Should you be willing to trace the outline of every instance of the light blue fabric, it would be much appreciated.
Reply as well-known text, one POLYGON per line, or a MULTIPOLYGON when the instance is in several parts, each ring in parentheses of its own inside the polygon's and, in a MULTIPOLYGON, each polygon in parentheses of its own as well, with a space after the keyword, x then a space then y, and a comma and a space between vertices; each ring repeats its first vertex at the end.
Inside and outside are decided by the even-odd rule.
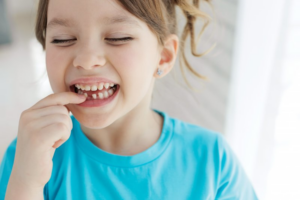
MULTIPOLYGON (((254 200, 258 199, 252 186, 239 161, 222 135, 204 128, 172 118, 162 111, 154 110, 164 117, 163 129, 159 140, 152 146, 143 152, 132 156, 125 156, 108 153, 95 146, 85 135, 81 130, 79 122, 72 115, 73 127, 70 138, 56 150, 53 159, 53 169, 51 179, 46 185, 44 191, 45 199, 56 200, 116 200, 120 199, 124 200, 185 200, 189 199, 194 200, 254 200)), ((0 167, 0 199, 3 200, 14 159, 16 143, 16 138, 8 148, 5 154, 0 167)))

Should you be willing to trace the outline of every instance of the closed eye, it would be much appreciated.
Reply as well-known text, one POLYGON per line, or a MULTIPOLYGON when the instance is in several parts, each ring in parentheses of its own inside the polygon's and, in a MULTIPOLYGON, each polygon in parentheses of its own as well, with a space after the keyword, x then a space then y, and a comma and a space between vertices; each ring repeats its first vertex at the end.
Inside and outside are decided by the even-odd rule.
POLYGON ((63 40, 55 40, 57 39, 54 40, 50 43, 68 43, 75 40, 77 39, 63 40))
POLYGON ((128 41, 134 39, 130 37, 126 37, 124 38, 106 38, 106 40, 113 41, 128 41))
MULTIPOLYGON (((107 38, 105 39, 112 42, 125 41, 129 41, 133 39, 134 38, 128 37, 124 37, 126 38, 107 38)), ((61 43, 68 43, 73 41, 77 39, 63 40, 58 40, 56 39, 51 42, 52 43, 56 43, 54 44, 61 43)))

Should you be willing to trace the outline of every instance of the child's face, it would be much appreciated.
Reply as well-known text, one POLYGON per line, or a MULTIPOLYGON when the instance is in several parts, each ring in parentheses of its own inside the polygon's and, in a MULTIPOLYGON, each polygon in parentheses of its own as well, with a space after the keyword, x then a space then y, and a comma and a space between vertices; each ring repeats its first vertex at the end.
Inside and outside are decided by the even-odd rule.
POLYGON ((142 109, 151 98, 152 88, 154 81, 154 76, 160 59, 160 55, 158 41, 155 35, 150 30, 146 24, 127 11, 118 4, 116 0, 50 0, 48 10, 48 23, 55 18, 70 20, 69 27, 58 25, 48 26, 46 33, 46 65, 50 83, 54 93, 70 91, 70 83, 76 79, 84 77, 101 77, 106 78, 119 85, 120 89, 113 101, 106 105, 101 107, 83 107, 72 104, 67 106, 73 114, 84 126, 92 128, 99 128, 107 126, 133 109, 142 109), (107 18, 113 18, 121 15, 126 16, 127 18, 136 22, 126 22, 119 20, 113 24, 107 18), (123 38, 130 37, 134 40, 116 42, 107 40, 110 38, 123 38), (58 44, 50 43, 54 40, 71 40, 70 42, 58 44))

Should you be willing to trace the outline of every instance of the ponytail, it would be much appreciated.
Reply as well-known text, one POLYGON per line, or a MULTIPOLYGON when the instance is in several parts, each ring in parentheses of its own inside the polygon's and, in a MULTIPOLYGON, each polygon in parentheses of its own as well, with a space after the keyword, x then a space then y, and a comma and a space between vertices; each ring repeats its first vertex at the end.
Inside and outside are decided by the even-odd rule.
MULTIPOLYGON (((207 78, 196 71, 194 70, 188 62, 184 51, 185 47, 185 43, 188 35, 190 35, 191 47, 191 52, 193 56, 200 57, 205 55, 215 48, 216 44, 216 42, 212 47, 205 52, 203 53, 197 53, 196 50, 197 44, 199 41, 209 23, 210 20, 212 20, 210 16, 203 12, 202 12, 198 9, 199 7, 199 0, 193 0, 193 5, 191 5, 186 1, 188 0, 173 0, 174 4, 175 5, 179 6, 183 12, 183 13, 186 18, 186 25, 184 26, 182 35, 180 41, 181 42, 180 47, 180 53, 179 58, 180 64, 180 68, 183 75, 184 79, 188 85, 188 86, 192 87, 187 80, 186 77, 183 65, 182 64, 184 63, 189 71, 196 76, 202 79, 207 80, 207 78), (201 19, 205 20, 204 25, 195 42, 195 33, 194 27, 197 17, 201 19)), ((205 0, 208 4, 212 7, 210 4, 210 0, 205 0)))

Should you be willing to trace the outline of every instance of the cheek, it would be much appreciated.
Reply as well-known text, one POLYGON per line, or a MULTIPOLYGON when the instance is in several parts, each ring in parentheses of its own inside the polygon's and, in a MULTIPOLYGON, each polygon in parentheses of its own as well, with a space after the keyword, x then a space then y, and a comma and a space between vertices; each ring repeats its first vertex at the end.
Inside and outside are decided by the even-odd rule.
POLYGON ((64 85, 64 70, 65 72, 64 66, 67 66, 65 62, 64 64, 63 54, 59 53, 53 49, 49 48, 50 49, 46 49, 46 67, 49 79, 49 81, 53 91, 56 92, 63 91, 65 90, 64 85))
POLYGON ((138 101, 144 96, 145 96, 150 86, 151 82, 153 78, 153 74, 155 66, 155 56, 157 53, 154 48, 144 46, 139 43, 139 45, 135 45, 129 46, 125 48, 125 46, 116 50, 112 51, 109 57, 114 60, 111 60, 111 63, 114 67, 121 78, 123 95, 127 98, 132 102, 138 101))
POLYGON ((134 91, 138 89, 141 91, 142 90, 141 85, 147 86, 146 81, 150 78, 149 69, 149 62, 147 65, 147 60, 145 54, 145 52, 141 51, 141 49, 134 47, 129 47, 131 48, 118 49, 118 50, 113 57, 115 61, 111 63, 116 69, 117 70, 122 81, 124 88, 122 88, 128 92, 130 91, 134 91))
POLYGON ((155 60, 154 56, 156 52, 152 50, 154 49, 144 47, 140 42, 139 45, 133 45, 125 47, 125 46, 112 51, 110 57, 111 58, 113 58, 112 65, 117 68, 118 71, 123 78, 129 77, 131 78, 136 77, 134 78, 141 77, 146 78, 148 75, 149 79, 152 75, 153 70, 155 66, 155 60))

